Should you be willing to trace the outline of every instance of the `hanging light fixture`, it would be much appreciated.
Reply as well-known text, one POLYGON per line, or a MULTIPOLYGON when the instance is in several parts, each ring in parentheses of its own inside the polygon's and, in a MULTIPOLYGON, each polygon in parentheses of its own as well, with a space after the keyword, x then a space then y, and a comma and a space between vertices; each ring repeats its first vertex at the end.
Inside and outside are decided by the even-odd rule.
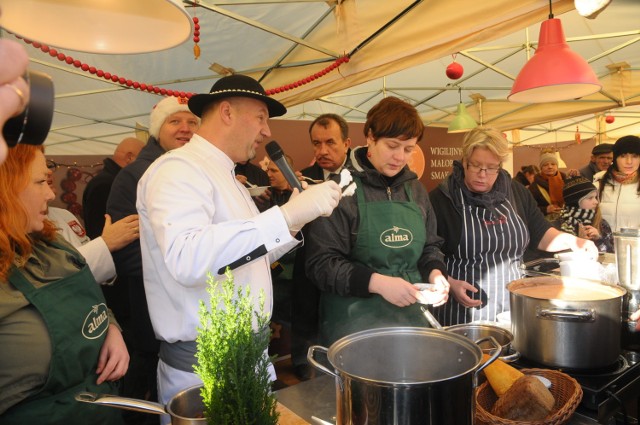
POLYGON ((92 53, 117 54, 143 53, 171 48, 184 42, 191 36, 193 23, 181 0, 82 0, 1 0, 1 24, 7 30, 21 37, 55 47, 92 53))
POLYGON ((476 122, 467 111, 465 106, 462 102, 461 93, 461 89, 462 88, 458 87, 459 97, 459 105, 458 103, 456 114, 454 118, 450 123, 448 127, 448 133, 458 133, 467 132, 474 128, 478 125, 476 122))
POLYGON ((511 102, 534 103, 540 103, 560 101, 580 98, 598 92, 602 87, 594 72, 585 60, 569 48, 564 35, 561 21, 552 17, 551 0, 548 1, 550 10, 549 19, 543 22, 540 30, 538 46, 535 53, 524 66, 515 80, 508 98, 511 102))

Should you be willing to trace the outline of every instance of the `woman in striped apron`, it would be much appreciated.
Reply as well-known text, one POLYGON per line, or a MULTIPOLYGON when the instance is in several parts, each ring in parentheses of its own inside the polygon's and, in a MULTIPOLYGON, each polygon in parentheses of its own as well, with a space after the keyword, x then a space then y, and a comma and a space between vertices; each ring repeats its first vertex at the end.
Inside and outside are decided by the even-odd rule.
POLYGON ((498 130, 487 128, 476 128, 467 134, 463 143, 463 157, 461 161, 454 161, 453 171, 430 195, 437 219, 438 233, 445 241, 443 249, 451 286, 449 302, 434 310, 440 322, 446 325, 482 320, 495 321, 498 314, 509 309, 509 294, 505 287, 507 283, 521 277, 520 268, 522 256, 529 245, 545 251, 574 250, 588 250, 597 255, 597 249, 593 243, 555 229, 545 219, 529 191, 518 183, 512 181, 510 175, 501 167, 508 154, 507 142, 498 130))

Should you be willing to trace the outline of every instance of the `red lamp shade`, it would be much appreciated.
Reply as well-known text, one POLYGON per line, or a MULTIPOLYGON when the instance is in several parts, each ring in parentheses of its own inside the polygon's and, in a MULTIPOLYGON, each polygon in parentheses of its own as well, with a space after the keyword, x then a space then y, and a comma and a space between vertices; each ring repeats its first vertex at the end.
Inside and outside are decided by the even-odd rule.
POLYGON ((511 102, 534 103, 542 103, 574 99, 589 95, 599 91, 602 87, 595 74, 587 62, 575 52, 571 50, 566 42, 560 19, 551 18, 543 22, 540 31, 538 47, 534 55, 524 66, 516 78, 508 98, 511 102))

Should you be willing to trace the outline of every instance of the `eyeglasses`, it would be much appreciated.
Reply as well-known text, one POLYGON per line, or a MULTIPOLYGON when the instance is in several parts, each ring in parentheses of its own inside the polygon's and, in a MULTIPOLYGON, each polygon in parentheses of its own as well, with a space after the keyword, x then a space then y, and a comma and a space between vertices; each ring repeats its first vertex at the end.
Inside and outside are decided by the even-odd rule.
POLYGON ((46 161, 47 168, 50 170, 54 171, 58 168, 58 164, 52 160, 48 159, 46 161))
POLYGON ((480 174, 480 172, 484 171, 487 175, 494 176, 498 174, 501 169, 501 166, 495 167, 482 168, 481 166, 470 163, 467 163, 467 165, 466 169, 471 172, 476 174, 480 174))

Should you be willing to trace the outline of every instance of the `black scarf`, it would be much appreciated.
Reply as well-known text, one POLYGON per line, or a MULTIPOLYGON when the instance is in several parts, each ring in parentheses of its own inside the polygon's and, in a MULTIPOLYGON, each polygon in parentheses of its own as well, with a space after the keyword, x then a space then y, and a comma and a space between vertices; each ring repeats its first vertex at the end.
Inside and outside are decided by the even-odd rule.
POLYGON ((561 226, 561 230, 576 236, 578 235, 579 224, 587 225, 591 225, 596 212, 594 209, 583 209, 575 206, 567 207, 565 206, 562 211, 561 216, 562 221, 561 226))
POLYGON ((454 205, 458 208, 462 208, 462 200, 457 194, 461 192, 466 204, 482 207, 488 209, 494 218, 499 218, 501 214, 496 213, 496 207, 504 203, 507 198, 511 196, 511 179, 506 171, 501 169, 492 188, 489 192, 481 193, 470 191, 464 182, 464 168, 461 161, 453 161, 453 172, 448 178, 448 182, 454 205))

